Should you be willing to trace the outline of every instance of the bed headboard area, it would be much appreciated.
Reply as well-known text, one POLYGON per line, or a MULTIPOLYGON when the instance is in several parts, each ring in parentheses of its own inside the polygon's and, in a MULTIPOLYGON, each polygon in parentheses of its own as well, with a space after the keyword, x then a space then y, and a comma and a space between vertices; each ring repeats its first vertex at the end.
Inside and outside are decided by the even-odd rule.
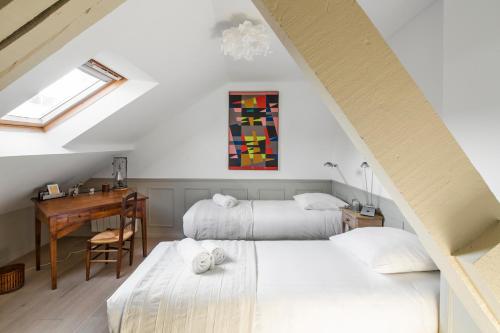
MULTIPOLYGON (((149 197, 149 213, 148 228, 150 236, 169 237, 182 237, 182 218, 186 211, 197 201, 210 198, 216 193, 231 195, 242 200, 292 200, 294 195, 309 192, 319 192, 333 194, 349 202, 355 195, 362 203, 367 194, 362 190, 327 180, 255 180, 217 179, 128 179, 128 185, 149 197)), ((374 203, 379 206, 386 219, 385 225, 408 230, 410 228, 396 206, 391 200, 380 197, 374 195, 374 203)), ((112 183, 111 179, 93 178, 85 185, 99 189, 103 183, 112 183)))
MULTIPOLYGON (((332 182, 328 180, 250 180, 222 179, 132 179, 128 178, 128 187, 136 188, 139 192, 149 196, 149 212, 148 231, 150 236, 182 236, 182 218, 186 211, 197 201, 210 198, 216 193, 231 195, 241 200, 291 200, 294 195, 309 192, 332 193, 332 182)), ((112 179, 103 179, 93 178, 85 186, 100 188, 102 183, 112 183, 112 179)))
MULTIPOLYGON (((399 228, 410 232, 415 233, 411 226, 406 220, 394 202, 390 199, 375 195, 373 195, 373 202, 375 206, 379 208, 384 216, 384 225, 390 227, 399 228)), ((361 189, 335 181, 332 181, 332 194, 350 203, 354 197, 362 203, 366 203, 369 193, 361 189)))

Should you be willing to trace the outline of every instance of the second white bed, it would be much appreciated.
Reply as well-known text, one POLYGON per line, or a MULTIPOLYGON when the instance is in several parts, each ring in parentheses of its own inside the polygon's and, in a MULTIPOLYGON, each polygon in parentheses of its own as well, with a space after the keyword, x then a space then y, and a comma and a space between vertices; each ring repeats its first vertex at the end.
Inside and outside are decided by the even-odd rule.
POLYGON ((184 215, 184 234, 188 237, 195 239, 224 239, 235 240, 239 239, 254 240, 302 240, 327 239, 331 236, 341 232, 341 210, 305 210, 300 207, 295 200, 257 200, 253 201, 241 200, 237 206, 232 208, 224 208, 217 205, 211 200, 201 200, 194 204, 184 215))

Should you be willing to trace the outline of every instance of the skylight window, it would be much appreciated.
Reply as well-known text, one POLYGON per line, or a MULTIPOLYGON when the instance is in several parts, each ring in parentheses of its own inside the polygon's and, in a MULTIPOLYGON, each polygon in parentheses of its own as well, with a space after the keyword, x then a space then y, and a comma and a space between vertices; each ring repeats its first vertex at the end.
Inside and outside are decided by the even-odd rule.
POLYGON ((43 127, 85 103, 84 107, 100 98, 99 94, 106 91, 103 90, 124 79, 122 77, 94 60, 91 60, 83 65, 71 71, 39 92, 27 101, 17 107, 1 118, 4 124, 43 127))

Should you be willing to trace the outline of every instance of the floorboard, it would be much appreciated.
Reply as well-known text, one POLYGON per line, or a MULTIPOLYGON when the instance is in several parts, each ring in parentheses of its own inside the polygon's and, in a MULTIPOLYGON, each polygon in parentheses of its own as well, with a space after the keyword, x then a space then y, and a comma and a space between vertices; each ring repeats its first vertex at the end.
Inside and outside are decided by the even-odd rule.
MULTIPOLYGON (((59 258, 58 271, 58 290, 50 290, 50 265, 44 265, 41 271, 34 271, 35 255, 33 251, 13 262, 24 262, 26 266, 25 286, 18 291, 0 296, 0 332, 64 332, 108 332, 106 310, 106 300, 125 280, 143 259, 141 241, 136 241, 133 266, 128 266, 128 260, 123 262, 121 279, 115 279, 115 264, 93 264, 90 281, 85 281, 84 252, 77 252, 66 258, 69 253, 84 250, 86 238, 78 237, 66 237, 58 241, 59 258)), ((48 263, 49 258, 48 247, 44 246, 42 250, 42 265, 48 263)), ((156 239, 148 239, 149 251, 162 240, 156 239)))

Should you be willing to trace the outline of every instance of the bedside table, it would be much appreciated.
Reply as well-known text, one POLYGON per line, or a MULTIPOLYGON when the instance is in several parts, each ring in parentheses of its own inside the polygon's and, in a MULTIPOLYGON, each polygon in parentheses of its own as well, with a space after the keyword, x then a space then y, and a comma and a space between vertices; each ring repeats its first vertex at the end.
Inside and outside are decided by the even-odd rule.
POLYGON ((378 209, 377 209, 375 217, 364 216, 359 213, 352 210, 348 208, 342 208, 342 232, 348 231, 352 229, 363 227, 382 227, 384 218, 378 209))

